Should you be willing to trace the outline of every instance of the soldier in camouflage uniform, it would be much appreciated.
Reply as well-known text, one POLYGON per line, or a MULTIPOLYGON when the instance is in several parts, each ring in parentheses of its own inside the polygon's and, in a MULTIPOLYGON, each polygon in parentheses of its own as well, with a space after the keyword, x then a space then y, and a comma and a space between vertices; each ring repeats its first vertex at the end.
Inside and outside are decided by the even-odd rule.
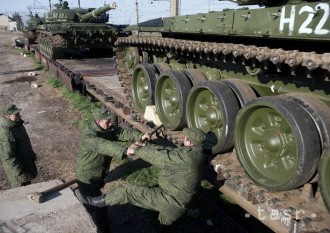
POLYGON ((12 188, 26 185, 30 184, 32 179, 36 178, 38 172, 35 164, 36 156, 32 148, 31 142, 29 137, 23 124, 24 122, 21 118, 20 111, 22 110, 18 108, 14 104, 10 104, 3 109, 1 113, 3 120, 3 122, 0 128, 0 158, 6 174, 12 188))
POLYGON ((203 144, 205 140, 205 135, 201 130, 194 128, 186 128, 183 132, 185 133, 184 146, 170 150, 169 148, 162 149, 156 146, 148 146, 135 149, 130 147, 128 151, 129 155, 134 153, 138 157, 143 159, 152 164, 158 166, 161 170, 158 179, 159 187, 149 187, 130 185, 121 188, 117 188, 102 196, 94 198, 87 197, 83 200, 88 204, 97 206, 112 205, 130 203, 137 206, 157 211, 159 212, 160 232, 171 232, 171 225, 180 217, 184 214, 187 205, 200 186, 202 175, 202 166, 206 160, 206 155, 203 151, 203 144))
MULTIPOLYGON (((93 197, 101 195, 102 193, 100 189, 104 186, 104 180, 110 167, 110 165, 112 158, 121 159, 125 158, 128 145, 144 136, 139 132, 130 128, 121 128, 116 126, 114 114, 109 114, 106 110, 98 109, 93 114, 93 119, 85 128, 82 133, 78 154, 76 161, 76 177, 79 188, 74 191, 79 200, 84 196, 89 196, 93 197)), ((106 214, 107 212, 107 208, 102 208, 89 206, 87 209, 94 220, 97 224, 100 232, 107 232, 108 230, 106 214)))
POLYGON ((128 145, 142 137, 143 135, 139 132, 131 128, 123 128, 117 127, 114 121, 115 116, 104 110, 98 110, 93 113, 93 119, 83 131, 81 138, 78 155, 76 161, 76 178, 77 178, 80 191, 83 195, 94 196, 102 195, 100 190, 104 185, 104 181, 107 172, 110 166, 112 156, 113 158, 122 159, 125 155, 128 145))

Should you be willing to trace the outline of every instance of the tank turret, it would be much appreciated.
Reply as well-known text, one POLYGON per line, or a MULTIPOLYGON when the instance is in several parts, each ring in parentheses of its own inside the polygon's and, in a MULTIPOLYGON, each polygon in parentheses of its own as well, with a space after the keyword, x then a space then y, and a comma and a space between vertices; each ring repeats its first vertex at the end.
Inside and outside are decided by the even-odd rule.
POLYGON ((70 8, 68 2, 60 0, 59 3, 55 4, 55 9, 50 12, 45 14, 45 20, 44 24, 39 26, 38 35, 38 41, 41 53, 48 57, 53 59, 62 58, 68 50, 87 48, 91 50, 95 50, 100 49, 104 50, 108 49, 111 53, 113 47, 114 39, 118 32, 118 29, 108 23, 109 17, 106 12, 117 7, 115 3, 106 5, 97 9, 93 8, 70 8))
POLYGON ((27 20, 27 24, 24 28, 23 31, 23 35, 27 44, 32 44, 36 43, 37 36, 36 35, 36 30, 38 29, 39 25, 42 25, 44 20, 43 18, 39 17, 40 16, 36 13, 34 16, 32 12, 30 12, 28 22, 27 20))

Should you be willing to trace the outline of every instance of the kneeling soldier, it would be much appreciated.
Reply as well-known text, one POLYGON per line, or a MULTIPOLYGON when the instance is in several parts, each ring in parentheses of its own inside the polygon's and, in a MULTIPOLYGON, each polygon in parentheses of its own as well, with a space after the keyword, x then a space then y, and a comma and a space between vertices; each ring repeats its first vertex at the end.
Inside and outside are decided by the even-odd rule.
POLYGON ((206 155, 203 151, 203 145, 206 136, 201 130, 194 128, 186 128, 183 132, 185 133, 184 146, 178 148, 166 149, 151 145, 134 149, 134 146, 128 149, 128 154, 134 154, 138 157, 148 162, 157 166, 161 169, 158 179, 159 187, 150 187, 131 185, 125 187, 112 190, 105 195, 93 198, 89 197, 83 199, 82 201, 90 205, 99 206, 112 205, 129 203, 144 208, 159 211, 160 232, 169 232, 173 231, 171 225, 180 217, 184 214, 187 205, 200 186, 202 175, 202 167, 206 159, 206 155))

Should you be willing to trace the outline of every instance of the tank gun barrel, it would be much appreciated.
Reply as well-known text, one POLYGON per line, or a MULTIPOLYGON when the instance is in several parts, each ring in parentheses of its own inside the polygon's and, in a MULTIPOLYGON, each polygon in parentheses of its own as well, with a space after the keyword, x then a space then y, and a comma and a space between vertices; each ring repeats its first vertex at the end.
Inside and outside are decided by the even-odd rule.
POLYGON ((86 21, 93 17, 96 17, 109 10, 116 9, 117 7, 116 3, 111 3, 113 4, 109 4, 97 9, 93 10, 93 11, 80 16, 80 20, 82 21, 86 21))

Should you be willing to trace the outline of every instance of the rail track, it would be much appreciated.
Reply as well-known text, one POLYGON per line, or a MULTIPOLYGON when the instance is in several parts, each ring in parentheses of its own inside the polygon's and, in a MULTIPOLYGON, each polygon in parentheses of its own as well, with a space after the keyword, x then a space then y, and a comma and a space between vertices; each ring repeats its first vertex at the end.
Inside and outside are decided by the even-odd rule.
MULTIPOLYGON (((319 191, 315 190, 315 183, 311 182, 304 185, 303 187, 289 191, 272 193, 255 185, 243 171, 238 161, 234 150, 229 153, 210 156, 206 174, 206 178, 223 193, 232 199, 249 213, 271 229, 276 232, 330 232, 330 216, 325 208, 319 191)), ((130 124, 142 132, 147 132, 149 129, 143 116, 133 110, 132 96, 128 90, 130 86, 130 75, 121 60, 124 55, 119 46, 117 58, 90 59, 76 60, 51 60, 45 57, 40 53, 37 45, 32 45, 26 49, 34 51, 36 59, 47 67, 56 76, 63 81, 70 90, 78 90, 80 93, 97 99, 119 116, 121 120, 130 124)), ((167 130, 162 133, 174 142, 179 144, 182 139, 180 133, 167 130)), ((150 45, 159 43, 155 40, 139 42, 147 49, 159 49, 150 45)), ((214 45, 211 50, 208 45, 198 49, 207 54, 210 52, 214 53, 214 45)), ((118 43, 135 43, 135 38, 128 39, 121 39, 118 43)), ((160 63, 157 69, 160 72, 168 68, 165 64, 160 63)), ((176 50, 176 43, 172 46, 165 45, 164 49, 176 50)), ((319 67, 324 63, 328 62, 328 56, 321 58, 322 63, 319 67)), ((291 60, 290 59, 281 57, 282 62, 291 60)), ((310 57, 313 64, 319 60, 310 57)), ((308 62, 303 59, 300 62, 307 65, 308 62)), ((270 56, 267 61, 275 62, 270 56)), ((228 222, 237 223, 229 218, 228 222)), ((198 48, 192 44, 195 52, 198 48)), ((248 54, 240 52, 242 57, 248 54)), ((133 61, 141 58, 133 57, 133 61)), ((214 207, 220 211, 222 207, 214 207)), ((238 226, 238 230, 245 231, 238 226)), ((172 43, 170 39, 165 42, 172 43)), ((162 43, 159 42, 161 50, 162 43)), ((179 50, 182 51, 182 45, 179 50)), ((329 68, 324 66, 325 70, 329 68)), ((212 200, 208 200, 212 204, 212 200)))

